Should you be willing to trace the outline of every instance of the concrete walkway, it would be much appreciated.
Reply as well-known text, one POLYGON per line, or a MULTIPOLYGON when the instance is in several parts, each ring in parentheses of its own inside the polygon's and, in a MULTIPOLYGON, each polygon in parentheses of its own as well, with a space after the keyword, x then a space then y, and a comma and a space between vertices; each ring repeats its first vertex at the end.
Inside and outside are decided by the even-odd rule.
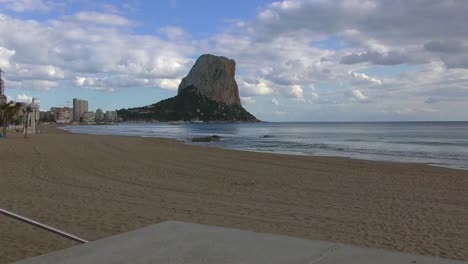
POLYGON ((413 263, 422 264, 444 264, 467 263, 458 261, 366 248, 362 248, 329 242, 308 240, 284 236, 251 232, 219 227, 171 221, 168 221, 126 233, 106 238, 67 249, 17 262, 18 264, 57 263, 77 264, 88 263, 208 263, 281 263, 334 264, 338 263, 355 264, 409 264, 413 263))

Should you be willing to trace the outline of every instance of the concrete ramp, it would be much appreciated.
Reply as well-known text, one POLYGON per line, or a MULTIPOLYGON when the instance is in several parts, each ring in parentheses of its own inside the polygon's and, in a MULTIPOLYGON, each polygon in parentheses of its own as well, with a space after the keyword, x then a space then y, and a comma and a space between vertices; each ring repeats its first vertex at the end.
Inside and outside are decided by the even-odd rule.
POLYGON ((351 264, 413 264, 452 264, 465 262, 366 248, 362 248, 329 242, 309 240, 277 235, 268 234, 211 226, 172 221, 168 221, 129 232, 95 241, 63 250, 17 262, 19 264, 59 263, 70 264, 97 263, 132 263, 136 264, 149 263, 204 263, 264 263, 273 264, 277 263, 332 264, 342 263, 351 264))

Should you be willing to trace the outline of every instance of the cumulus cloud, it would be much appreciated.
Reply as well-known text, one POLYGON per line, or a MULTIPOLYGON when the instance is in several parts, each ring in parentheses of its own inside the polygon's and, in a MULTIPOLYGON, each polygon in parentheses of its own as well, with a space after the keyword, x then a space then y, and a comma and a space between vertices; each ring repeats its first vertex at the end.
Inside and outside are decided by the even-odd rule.
POLYGON ((424 48, 429 51, 433 52, 448 53, 460 53, 467 52, 468 50, 468 45, 464 44, 462 41, 458 40, 453 40, 451 41, 431 41, 425 44, 424 43, 424 48))
MULTIPOLYGON (((437 102, 455 102, 454 106, 465 109, 454 91, 468 84, 468 27, 459 27, 467 23, 468 1, 421 1, 347 0, 314 1, 307 0, 283 0, 261 7, 252 20, 236 20, 218 34, 195 39, 182 28, 168 25, 160 28, 153 34, 142 34, 137 28, 140 22, 131 20, 118 12, 84 12, 42 21, 21 19, 8 15, 0 15, 0 67, 5 68, 8 87, 23 89, 51 89, 70 86, 103 91, 114 91, 128 87, 151 87, 176 90, 180 79, 187 73, 197 56, 204 53, 218 54, 236 59, 236 76, 241 94, 245 103, 263 96, 273 96, 272 104, 278 104, 284 97, 326 104, 330 108, 351 102, 371 102, 373 98, 379 98, 379 104, 361 104, 362 108, 382 109, 391 105, 398 109, 410 109, 414 104, 427 102, 438 108, 437 102), (320 98, 318 93, 311 84, 319 86, 320 98)), ((40 2, 48 4, 45 0, 26 0, 22 1, 0 0, 6 9, 13 3, 40 2)), ((304 112, 307 104, 297 104, 304 112)))
POLYGON ((275 98, 274 97, 271 101, 272 104, 276 106, 278 106, 280 104, 278 100, 275 98))
POLYGON ((353 89, 348 92, 348 94, 351 98, 353 100, 361 103, 365 103, 370 102, 370 98, 364 94, 361 90, 357 89, 353 89))
POLYGON ((65 72, 61 68, 50 65, 30 65, 16 64, 12 67, 10 67, 11 74, 8 75, 10 80, 18 81, 31 80, 47 80, 52 81, 57 80, 61 80, 65 78, 65 72))
POLYGON ((313 85, 309 85, 311 99, 315 99, 319 98, 319 95, 316 90, 314 86, 313 85))
POLYGON ((425 50, 435 53, 440 56, 440 58, 445 64, 449 68, 464 68, 468 69, 468 55, 466 54, 468 51, 468 44, 465 43, 459 40, 451 40, 446 41, 433 41, 429 42, 424 45, 425 50))
POLYGON ((255 104, 256 102, 256 100, 251 97, 240 97, 242 103, 245 104, 255 104))
POLYGON ((390 52, 386 54, 383 54, 379 52, 373 51, 368 51, 368 52, 357 54, 350 54, 346 55, 341 58, 340 63, 345 64, 371 63, 377 65, 396 65, 406 63, 418 64, 427 62, 422 58, 417 58, 413 56, 410 56, 406 54, 394 52, 390 52))
MULTIPOLYGON (((468 9, 468 3, 464 2, 438 1, 433 0, 421 2, 417 1, 409 1, 405 2, 377 0, 367 1, 363 0, 357 1, 342 0, 322 1, 288 0, 273 3, 262 11, 253 22, 241 23, 241 27, 251 32, 255 32, 258 39, 266 42, 273 41, 279 36, 299 32, 303 35, 318 38, 332 35, 337 37, 346 46, 351 47, 355 50, 344 55, 340 62, 348 65, 362 63, 366 63, 378 65, 390 65, 428 63, 431 57, 424 48, 424 43, 441 39, 449 39, 459 41, 466 41, 468 30, 457 25, 466 24, 466 18, 465 14, 468 9)), ((464 63, 457 63, 459 68, 464 63)))
POLYGON ((181 78, 188 70, 193 61, 189 56, 194 50, 190 43, 176 43, 153 36, 131 34, 125 29, 108 30, 108 26, 117 27, 125 27, 131 24, 127 19, 113 14, 91 13, 81 12, 71 18, 67 17, 62 20, 53 20, 42 23, 30 20, 22 20, 0 14, 0 35, 5 36, 0 39, 0 67, 9 73, 6 76, 8 87, 48 90, 57 87, 61 84, 66 85, 72 84, 77 86, 108 91, 118 88, 137 86, 152 87, 175 90, 181 78), (86 23, 76 23, 77 19, 86 23))
POLYGON ((449 39, 467 35, 468 29, 457 26, 466 23, 466 12, 468 8, 468 3, 464 1, 441 1, 433 0, 401 2, 397 1, 375 0, 333 0, 329 1, 291 0, 274 2, 269 7, 262 11, 254 22, 249 24, 250 27, 261 27, 264 35, 269 37, 283 33, 305 29, 311 32, 316 32, 326 34, 340 33, 349 30, 354 30, 369 39, 374 39, 394 45, 404 43, 409 43, 430 38, 434 39, 449 39))
POLYGON ((270 86, 266 80, 260 79, 258 80, 241 80, 240 83, 240 93, 247 96, 254 95, 267 95, 271 94, 273 90, 270 87, 270 86))
POLYGON ((182 79, 156 78, 151 79, 145 78, 134 78, 133 76, 123 75, 112 75, 114 76, 100 77, 78 77, 74 80, 74 84, 79 87, 102 91, 115 91, 116 89, 130 87, 152 87, 150 86, 171 90, 177 90, 178 86, 182 79))
MULTIPOLYGON (((448 89, 435 88, 425 92, 421 94, 425 94, 429 96, 425 102, 425 103, 429 104, 433 104, 443 102, 457 101, 462 102, 466 102, 468 99, 468 88, 464 87, 455 86, 448 89)), ((466 80, 465 83, 467 82, 466 80)))
MULTIPOLYGON (((419 94, 430 86, 446 87, 448 89, 456 84, 449 83, 463 77, 462 71, 454 74, 454 70, 468 68, 468 57, 463 52, 468 41, 468 29, 456 26, 467 22, 468 2, 453 2, 427 1, 423 4, 417 1, 401 2, 377 0, 369 1, 347 1, 343 0, 319 1, 277 1, 261 10, 255 20, 236 22, 238 28, 247 32, 235 41, 236 36, 223 36, 223 40, 232 39, 233 44, 237 40, 243 52, 236 50, 232 53, 248 62, 249 66, 255 74, 269 81, 271 88, 275 94, 290 96, 290 85, 298 84, 304 87, 309 83, 320 83, 331 88, 321 95, 321 102, 331 102, 338 104, 346 102, 347 98, 341 98, 338 94, 341 90, 356 102, 371 102, 367 91, 360 88, 348 92, 343 80, 351 78, 351 86, 381 86, 385 88, 373 91, 372 95, 379 98, 379 105, 398 101, 401 105, 425 101, 419 94), (390 68, 389 73, 384 80, 359 72, 365 67, 371 68, 378 65, 378 72, 385 72, 386 67, 390 68), (328 44, 332 40, 343 43, 340 51, 312 45, 320 41, 328 44), (407 66, 408 72, 398 73, 407 66), (258 62, 250 62, 252 57, 258 62), (445 67, 439 67, 441 61, 445 67)), ((454 96, 443 100, 455 100, 454 96)), ((433 88, 427 93, 434 93, 433 88)))
POLYGON ((177 90, 179 85, 181 81, 181 79, 172 79, 164 78, 162 79, 155 79, 154 81, 157 87, 164 89, 175 90, 177 90))
POLYGON ((8 91, 11 88, 15 89, 19 89, 24 90, 22 89, 31 90, 48 91, 54 88, 60 87, 59 86, 59 82, 46 80, 30 80, 14 81, 10 81, 6 78, 6 87, 8 91))
POLYGON ((93 24, 101 25, 114 26, 128 26, 132 24, 128 19, 119 15, 114 14, 110 13, 103 13, 92 11, 89 11, 85 12, 80 12, 69 18, 72 20, 77 22, 93 24))
POLYGON ((15 50, 10 50, 6 48, 0 46, 0 68, 7 70, 10 69, 11 66, 10 61, 11 57, 16 54, 15 50))
POLYGON ((433 108, 416 106, 410 107, 412 106, 401 107, 395 106, 391 106, 389 107, 384 109, 384 112, 390 113, 394 113, 398 115, 403 115, 403 116, 407 115, 411 115, 425 113, 434 113, 438 112, 438 110, 433 108))
POLYGON ((8 9, 19 13, 31 11, 37 11, 44 12, 49 11, 49 7, 47 3, 41 0, 0 0, 0 4, 5 6, 8 9))
POLYGON ((363 73, 358 73, 350 71, 349 73, 350 75, 353 79, 353 84, 369 84, 382 86, 382 81, 376 78, 371 77, 363 73))
POLYGON ((289 96, 290 96, 297 99, 302 100, 304 99, 304 92, 301 86, 299 85, 292 85, 290 88, 289 93, 288 91, 289 96))
POLYGON ((165 26, 167 27, 163 27, 158 30, 159 33, 165 36, 169 39, 174 40, 182 39, 190 35, 183 29, 183 28, 175 26, 165 26))
POLYGON ((24 94, 20 94, 16 97, 16 101, 28 103, 31 103, 33 98, 34 97, 24 94))

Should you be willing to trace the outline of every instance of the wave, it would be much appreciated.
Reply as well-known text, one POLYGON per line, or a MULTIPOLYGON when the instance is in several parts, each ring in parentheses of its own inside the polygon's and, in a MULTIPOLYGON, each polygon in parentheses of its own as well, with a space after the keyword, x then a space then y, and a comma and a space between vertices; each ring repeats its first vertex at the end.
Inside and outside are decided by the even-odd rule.
POLYGON ((290 123, 284 124, 261 124, 186 124, 179 126, 168 126, 163 124, 137 125, 121 125, 110 127, 104 126, 77 126, 62 128, 71 132, 80 133, 174 138, 192 144, 189 139, 195 136, 216 134, 221 136, 226 140, 210 144, 209 146, 242 150, 300 155, 338 156, 364 159, 409 162, 416 162, 456 168, 468 169, 468 123, 457 126, 453 129, 445 124, 433 125, 418 124, 382 126, 371 124, 301 124, 295 125, 290 123))
POLYGON ((468 142, 445 142, 427 141, 387 141, 388 143, 405 144, 419 145, 436 146, 453 146, 466 147, 468 146, 468 142))

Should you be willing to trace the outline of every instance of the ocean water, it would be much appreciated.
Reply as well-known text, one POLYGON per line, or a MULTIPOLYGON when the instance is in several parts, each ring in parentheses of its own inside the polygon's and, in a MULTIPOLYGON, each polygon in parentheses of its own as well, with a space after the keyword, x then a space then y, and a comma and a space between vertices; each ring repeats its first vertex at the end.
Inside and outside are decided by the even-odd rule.
POLYGON ((361 159, 406 162, 414 162, 460 169, 468 169, 468 122, 383 122, 379 123, 229 123, 225 124, 197 123, 170 125, 166 123, 140 124, 131 124, 125 123, 113 125, 83 126, 70 126, 63 128, 71 132, 78 133, 173 138, 192 144, 232 149, 299 155, 335 156, 361 159), (218 135, 224 138, 218 142, 191 143, 191 137, 218 135))

